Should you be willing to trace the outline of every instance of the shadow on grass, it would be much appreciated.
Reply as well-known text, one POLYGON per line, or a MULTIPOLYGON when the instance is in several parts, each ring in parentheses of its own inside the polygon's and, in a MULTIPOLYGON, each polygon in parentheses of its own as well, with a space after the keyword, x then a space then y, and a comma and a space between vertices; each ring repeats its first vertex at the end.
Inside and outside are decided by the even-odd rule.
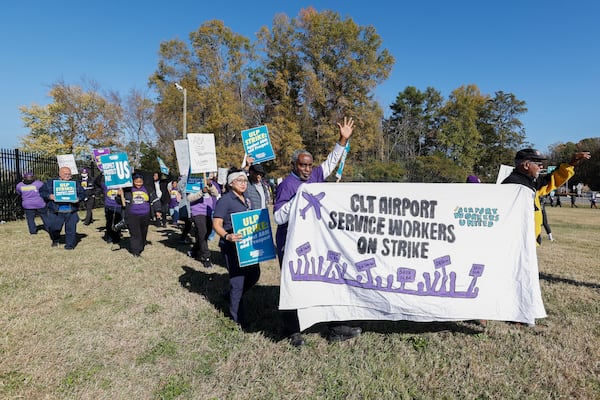
MULTIPOLYGON (((242 329, 247 332, 260 332, 266 337, 275 341, 281 340, 279 316, 278 308, 279 286, 268 286, 256 285, 244 295, 243 300, 247 323, 242 329)), ((228 300, 229 280, 227 272, 221 265, 216 264, 213 268, 202 271, 188 266, 182 266, 184 273, 179 277, 179 281, 182 286, 191 292, 200 294, 224 314, 228 316, 229 304, 228 300)), ((217 260, 217 253, 220 261, 220 254, 213 251, 211 257, 213 261, 217 260)))
MULTIPOLYGON (((160 227, 156 232, 162 237, 158 242, 167 247, 175 250, 184 254, 187 254, 188 250, 192 249, 193 242, 187 243, 180 243, 179 241, 181 237, 181 230, 174 226, 160 227)), ((214 256, 221 253, 217 252, 211 251, 211 260, 216 260, 214 256)), ((193 228, 190 234, 191 236, 193 233, 193 228)))
POLYGON ((550 283, 563 283, 570 284, 576 286, 582 286, 596 289, 600 288, 600 283, 583 282, 570 279, 557 276, 551 274, 543 273, 539 274, 540 279, 544 280, 550 283))
MULTIPOLYGON (((260 332, 266 337, 274 341, 279 341, 287 339, 281 335, 281 321, 278 309, 279 297, 279 286, 266 286, 256 285, 244 295, 244 304, 248 325, 243 328, 245 332, 260 332)), ((200 294, 224 314, 228 316, 228 300, 227 293, 229 286, 229 280, 226 270, 216 269, 206 270, 212 273, 205 272, 188 266, 182 266, 184 273, 179 277, 179 281, 182 286, 191 292, 200 294)), ((411 334, 445 332, 460 333, 469 335, 482 333, 484 328, 476 324, 466 324, 462 322, 429 322, 393 321, 349 321, 348 325, 359 326, 365 331, 383 334, 395 333, 411 334)), ((328 323, 319 323, 307 329, 305 333, 319 333, 322 337, 326 337, 328 333, 328 323)), ((216 259, 214 251, 212 259, 216 259)))

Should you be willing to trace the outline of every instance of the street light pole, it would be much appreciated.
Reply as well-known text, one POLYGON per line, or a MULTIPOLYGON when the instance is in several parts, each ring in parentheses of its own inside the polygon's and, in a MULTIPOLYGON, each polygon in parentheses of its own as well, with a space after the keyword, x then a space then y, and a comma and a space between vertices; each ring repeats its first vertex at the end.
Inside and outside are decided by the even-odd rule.
POLYGON ((176 88, 183 93, 183 139, 186 139, 187 133, 187 115, 186 117, 187 111, 187 90, 178 83, 175 83, 176 88))

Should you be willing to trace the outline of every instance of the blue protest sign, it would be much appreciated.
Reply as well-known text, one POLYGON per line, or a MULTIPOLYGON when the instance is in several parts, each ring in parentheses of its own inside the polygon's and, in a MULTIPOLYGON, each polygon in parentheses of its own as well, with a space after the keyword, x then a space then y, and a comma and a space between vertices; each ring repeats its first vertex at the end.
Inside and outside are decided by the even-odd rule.
POLYGON ((105 183, 108 188, 115 188, 132 187, 132 181, 131 168, 129 164, 127 154, 125 153, 114 153, 116 154, 101 155, 100 159, 103 169, 105 183))
POLYGON ((276 254, 272 235, 268 209, 263 209, 253 210, 231 214, 233 229, 234 233, 241 234, 242 238, 236 245, 240 266, 243 267, 255 264, 259 262, 276 258, 276 254))
POLYGON ((204 174, 197 174, 191 175, 191 174, 187 176, 186 187, 186 193, 196 193, 202 190, 204 186, 204 174))
POLYGON ((55 180, 53 183, 53 191, 55 200, 54 201, 58 203, 61 202, 73 203, 78 202, 77 191, 77 182, 73 181, 55 180))
POLYGON ((246 153, 254 159, 253 163, 258 164, 270 160, 275 159, 275 155, 273 150, 267 128, 265 125, 246 130, 241 132, 244 149, 246 153))
POLYGON ((164 162, 160 157, 157 157, 157 161, 158 161, 161 173, 168 175, 169 173, 169 169, 164 162))

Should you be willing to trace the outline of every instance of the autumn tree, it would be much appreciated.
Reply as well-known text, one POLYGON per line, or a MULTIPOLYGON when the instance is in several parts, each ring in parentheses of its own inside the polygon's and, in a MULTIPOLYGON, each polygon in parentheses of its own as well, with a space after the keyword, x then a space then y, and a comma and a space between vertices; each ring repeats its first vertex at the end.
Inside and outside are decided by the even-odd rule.
POLYGON ((119 106, 100 94, 96 84, 92 82, 88 83, 87 89, 77 85, 69 85, 60 81, 51 86, 49 95, 52 99, 51 103, 45 106, 33 105, 29 107, 20 107, 24 124, 31 132, 21 138, 21 150, 33 152, 49 156, 60 154, 73 154, 78 158, 90 158, 94 148, 105 147, 119 148, 122 141, 119 129, 119 123, 121 116, 121 110, 119 106))
POLYGON ((215 133, 218 160, 225 165, 240 163, 243 156, 243 148, 241 144, 240 131, 249 127, 246 119, 244 94, 248 78, 248 65, 252 59, 253 49, 249 40, 225 27, 222 21, 212 20, 204 23, 194 32, 190 33, 189 45, 177 38, 160 44, 158 69, 150 78, 150 84, 159 92, 155 127, 164 151, 173 153, 173 140, 183 137, 178 130, 181 112, 181 96, 174 84, 178 83, 187 90, 187 121, 188 133, 215 133))
POLYGON ((308 8, 301 11, 294 23, 296 27, 303 69, 303 84, 300 98, 303 110, 300 114, 300 126, 306 148, 317 156, 325 156, 337 137, 337 128, 335 123, 341 120, 344 116, 355 117, 357 134, 352 138, 353 151, 349 158, 357 160, 366 160, 375 156, 381 158, 381 146, 383 142, 381 135, 382 110, 373 99, 373 92, 376 86, 388 77, 394 60, 390 53, 381 47, 382 41, 373 26, 359 26, 350 18, 341 19, 337 12, 327 10, 319 12, 312 8, 308 8))
POLYGON ((272 28, 263 27, 259 32, 257 45, 259 52, 263 55, 261 65, 254 70, 252 82, 255 103, 254 108, 259 117, 255 124, 267 124, 276 158, 272 166, 272 172, 278 175, 285 175, 289 170, 289 161, 294 150, 304 147, 303 143, 298 115, 301 111, 301 94, 303 86, 303 73, 296 31, 289 18, 284 14, 279 14, 274 17, 272 28))

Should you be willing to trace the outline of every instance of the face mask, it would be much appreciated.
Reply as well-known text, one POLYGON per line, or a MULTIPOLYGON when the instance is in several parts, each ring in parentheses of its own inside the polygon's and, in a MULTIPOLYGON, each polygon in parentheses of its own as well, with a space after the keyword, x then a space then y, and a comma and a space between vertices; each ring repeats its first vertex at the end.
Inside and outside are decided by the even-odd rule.
POLYGON ((33 181, 33 179, 23 179, 23 182, 26 184, 31 184, 33 181))
POLYGON ((83 179, 87 179, 88 175, 87 173, 82 173, 81 175, 83 179))

